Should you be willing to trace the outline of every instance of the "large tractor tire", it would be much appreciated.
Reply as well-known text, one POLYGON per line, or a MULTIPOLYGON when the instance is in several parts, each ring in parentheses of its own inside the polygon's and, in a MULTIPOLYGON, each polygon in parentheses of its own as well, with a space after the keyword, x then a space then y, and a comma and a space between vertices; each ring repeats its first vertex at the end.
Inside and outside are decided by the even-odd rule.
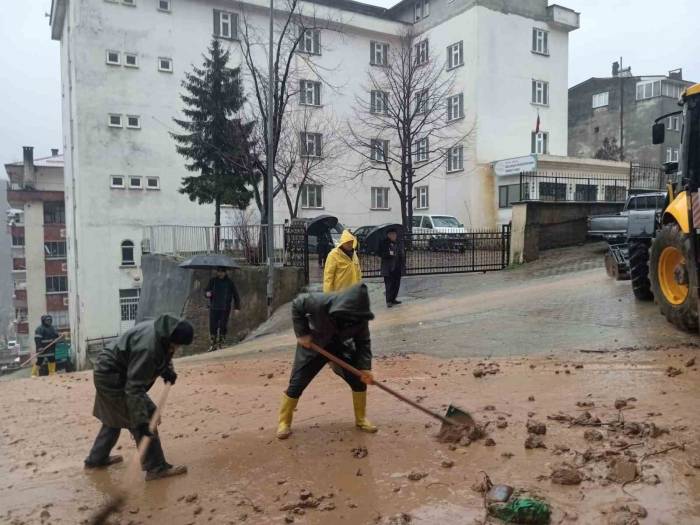
POLYGON ((649 244, 645 241, 640 241, 630 240, 628 245, 630 276, 634 295, 639 300, 649 301, 654 298, 649 277, 649 244))
POLYGON ((652 245, 650 263, 652 290, 662 314, 672 323, 683 330, 692 331, 698 331, 698 309, 697 286, 695 272, 688 271, 687 265, 690 242, 689 237, 682 232, 676 223, 665 225, 658 233, 652 245))

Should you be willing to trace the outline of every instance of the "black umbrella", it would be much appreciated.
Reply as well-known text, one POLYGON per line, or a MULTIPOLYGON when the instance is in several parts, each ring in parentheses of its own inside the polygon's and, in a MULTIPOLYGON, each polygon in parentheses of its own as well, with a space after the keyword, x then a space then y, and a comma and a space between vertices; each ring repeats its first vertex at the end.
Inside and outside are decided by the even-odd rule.
POLYGON ((209 270, 220 267, 231 269, 237 269, 241 267, 234 259, 226 255, 218 254, 211 254, 207 255, 196 255, 188 259, 179 265, 181 268, 197 270, 209 270))
POLYGON ((375 254, 379 251, 379 247, 382 240, 386 239, 388 230, 392 229, 396 230, 399 244, 403 242, 402 235, 403 237, 403 226, 400 224, 392 223, 388 223, 376 227, 368 233, 364 241, 364 246, 365 244, 368 253, 375 254))
POLYGON ((338 218, 334 216, 328 215, 320 215, 309 222, 307 227, 307 231, 308 235, 318 236, 327 232, 332 228, 335 227, 338 222, 338 218))

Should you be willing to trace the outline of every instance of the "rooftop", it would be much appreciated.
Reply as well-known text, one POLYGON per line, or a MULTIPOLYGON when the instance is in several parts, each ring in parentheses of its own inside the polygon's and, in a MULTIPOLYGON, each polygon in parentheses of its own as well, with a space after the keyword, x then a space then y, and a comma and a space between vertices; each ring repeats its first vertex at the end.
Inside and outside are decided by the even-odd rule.
MULTIPOLYGON (((34 167, 47 167, 64 168, 64 157, 62 153, 58 155, 39 158, 34 159, 34 167)), ((6 164, 6 168, 13 167, 19 167, 23 166, 23 161, 18 161, 6 164)))

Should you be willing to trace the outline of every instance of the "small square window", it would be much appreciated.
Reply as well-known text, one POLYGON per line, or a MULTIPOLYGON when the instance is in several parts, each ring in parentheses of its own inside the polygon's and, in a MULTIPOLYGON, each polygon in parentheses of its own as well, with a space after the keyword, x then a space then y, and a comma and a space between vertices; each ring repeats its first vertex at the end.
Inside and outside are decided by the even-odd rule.
POLYGON ((146 180, 146 188, 150 190, 155 190, 160 189, 159 178, 160 177, 147 177, 146 180))
POLYGON ((136 0, 122 0, 122 3, 129 6, 135 6, 136 4, 136 0))
POLYGON ((171 10, 171 4, 170 0, 159 0, 158 3, 158 10, 166 12, 170 12, 171 10))
POLYGON ((106 63, 110 65, 120 65, 121 63, 121 55, 119 51, 107 50, 106 55, 106 63))
POLYGON ((137 68, 138 66, 138 57, 136 53, 124 53, 124 65, 127 67, 137 68))
POLYGON ((118 114, 110 114, 108 117, 108 125, 111 127, 122 127, 122 116, 118 114))
POLYGON ((140 124, 140 117, 138 116, 132 115, 128 115, 127 118, 127 128, 134 129, 140 129, 141 125, 140 124))
POLYGON ((159 57, 158 60, 158 70, 162 72, 173 72, 173 60, 170 58, 163 57, 159 57))
POLYGON ((113 188, 121 189, 125 188, 125 181, 123 176, 111 176, 110 179, 110 187, 113 188))
POLYGON ((138 176, 132 176, 130 177, 129 178, 129 187, 133 189, 142 189, 143 185, 142 184, 142 177, 138 176))

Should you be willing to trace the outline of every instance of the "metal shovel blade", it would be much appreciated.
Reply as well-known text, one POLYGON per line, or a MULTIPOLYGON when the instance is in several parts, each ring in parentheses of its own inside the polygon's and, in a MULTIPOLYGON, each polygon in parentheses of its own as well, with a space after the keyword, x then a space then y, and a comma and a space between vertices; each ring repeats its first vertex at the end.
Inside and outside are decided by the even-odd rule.
POLYGON ((454 405, 450 404, 445 415, 446 418, 450 420, 451 424, 443 423, 437 436, 438 441, 445 443, 456 443, 465 437, 469 438, 474 435, 473 433, 478 430, 477 424, 469 413, 459 408, 454 405))

